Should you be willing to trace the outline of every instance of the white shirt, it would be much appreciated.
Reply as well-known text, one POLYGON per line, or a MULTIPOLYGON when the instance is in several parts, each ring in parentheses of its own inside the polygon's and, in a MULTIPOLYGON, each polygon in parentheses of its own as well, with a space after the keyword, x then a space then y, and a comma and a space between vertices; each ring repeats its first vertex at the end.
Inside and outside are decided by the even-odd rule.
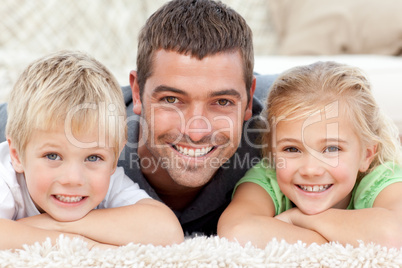
MULTIPOLYGON (((40 214, 29 194, 25 179, 24 174, 15 172, 15 171, 11 163, 11 159, 7 142, 0 143, 0 218, 15 220, 40 214)), ((108 191, 104 199, 95 209, 110 208, 124 206, 133 204, 144 198, 150 198, 148 194, 129 178, 125 174, 123 168, 118 167, 111 177, 108 191)))

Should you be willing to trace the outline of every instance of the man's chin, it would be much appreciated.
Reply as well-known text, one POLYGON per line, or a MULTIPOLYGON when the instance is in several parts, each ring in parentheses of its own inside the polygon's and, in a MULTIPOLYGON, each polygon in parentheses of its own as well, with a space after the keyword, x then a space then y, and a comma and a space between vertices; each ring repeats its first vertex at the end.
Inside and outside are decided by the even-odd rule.
POLYGON ((169 170, 168 172, 173 181, 177 184, 184 187, 192 188, 196 188, 201 187, 207 184, 213 177, 217 170, 213 170, 209 169, 208 171, 202 168, 197 168, 193 167, 195 168, 186 168, 186 170, 185 171, 177 169, 173 171, 174 170, 169 170))

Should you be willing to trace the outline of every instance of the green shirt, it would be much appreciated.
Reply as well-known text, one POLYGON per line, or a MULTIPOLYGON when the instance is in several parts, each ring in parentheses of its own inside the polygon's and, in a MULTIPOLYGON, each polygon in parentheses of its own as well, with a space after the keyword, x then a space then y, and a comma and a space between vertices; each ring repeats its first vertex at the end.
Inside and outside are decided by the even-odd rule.
MULTIPOLYGON (((356 183, 352 193, 352 197, 347 209, 354 209, 371 208, 378 194, 385 188, 391 184, 398 182, 402 182, 402 167, 389 162, 379 166, 356 183)), ((261 161, 250 169, 240 181, 235 186, 235 192, 239 184, 246 182, 250 182, 255 183, 265 189, 272 199, 275 206, 276 214, 277 215, 293 207, 292 203, 281 191, 277 182, 275 170, 271 168, 264 162, 261 161)))

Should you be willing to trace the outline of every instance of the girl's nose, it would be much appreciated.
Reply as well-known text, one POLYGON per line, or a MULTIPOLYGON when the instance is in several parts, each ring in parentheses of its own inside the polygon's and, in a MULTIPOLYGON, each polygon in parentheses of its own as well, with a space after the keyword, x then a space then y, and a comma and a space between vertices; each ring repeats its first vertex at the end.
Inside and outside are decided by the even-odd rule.
POLYGON ((304 160, 300 168, 299 167, 299 172, 302 176, 307 177, 318 177, 323 175, 325 171, 324 164, 321 160, 314 156, 310 154, 309 154, 305 156, 304 155, 304 160))

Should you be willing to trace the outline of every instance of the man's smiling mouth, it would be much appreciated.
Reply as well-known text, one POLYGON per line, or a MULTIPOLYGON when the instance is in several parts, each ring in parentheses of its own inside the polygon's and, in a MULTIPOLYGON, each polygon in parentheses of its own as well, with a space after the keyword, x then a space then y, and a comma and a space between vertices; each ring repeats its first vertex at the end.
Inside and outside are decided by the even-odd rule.
POLYGON ((209 146, 201 148, 193 149, 195 148, 189 148, 177 145, 172 145, 173 148, 177 151, 183 155, 191 157, 201 157, 206 155, 210 152, 216 147, 213 146, 209 146))

